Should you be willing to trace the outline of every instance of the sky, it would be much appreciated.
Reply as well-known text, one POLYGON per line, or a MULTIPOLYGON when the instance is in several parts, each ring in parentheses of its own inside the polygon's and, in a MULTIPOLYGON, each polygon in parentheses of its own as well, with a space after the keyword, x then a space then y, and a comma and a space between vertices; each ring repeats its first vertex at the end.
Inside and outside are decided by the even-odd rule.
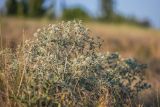
POLYGON ((141 20, 144 19, 149 19, 153 26, 157 28, 160 28, 160 0, 117 0, 117 10, 121 13, 125 15, 132 15, 141 20))
MULTIPOLYGON (((156 28, 160 28, 160 0, 116 0, 115 8, 116 12, 120 13, 126 16, 133 16, 137 18, 139 20, 147 19, 151 22, 152 26, 156 28)), ((96 17, 96 16, 100 15, 100 5, 99 1, 101 0, 65 0, 66 2, 66 6, 69 7, 79 6, 85 8, 88 12, 91 15, 96 17)), ((56 6, 56 10, 59 15, 60 13, 60 2, 64 0, 56 0, 58 1, 56 6)), ((0 7, 4 6, 4 1, 6 0, 0 0, 0 7)), ((47 0, 50 1, 55 1, 53 0, 47 0)))

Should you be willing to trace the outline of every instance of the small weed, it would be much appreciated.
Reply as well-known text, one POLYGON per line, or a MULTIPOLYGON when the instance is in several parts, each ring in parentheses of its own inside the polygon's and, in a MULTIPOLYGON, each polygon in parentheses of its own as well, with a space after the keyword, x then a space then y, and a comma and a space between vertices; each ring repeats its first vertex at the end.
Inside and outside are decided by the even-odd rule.
POLYGON ((34 40, 28 40, 17 48, 13 54, 12 49, 6 49, 0 52, 1 60, 2 64, 0 66, 0 84, 3 84, 3 87, 0 87, 0 92, 5 93, 6 100, 6 105, 12 105, 12 107, 23 107, 44 106, 69 107, 94 107, 99 106, 119 107, 133 105, 136 98, 141 91, 150 87, 150 85, 144 82, 143 70, 147 67, 143 64, 139 64, 136 60, 131 58, 125 59, 121 58, 118 53, 109 53, 103 54, 99 52, 99 47, 100 49, 102 43, 100 38, 93 38, 89 36, 90 33, 88 29, 81 24, 81 21, 71 21, 67 22, 63 22, 55 25, 51 24, 38 30, 34 35, 35 36, 34 40))

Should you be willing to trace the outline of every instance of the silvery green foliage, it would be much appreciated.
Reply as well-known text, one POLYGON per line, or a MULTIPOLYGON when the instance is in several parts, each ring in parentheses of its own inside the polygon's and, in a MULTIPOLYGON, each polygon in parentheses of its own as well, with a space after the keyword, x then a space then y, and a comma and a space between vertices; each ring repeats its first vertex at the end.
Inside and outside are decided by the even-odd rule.
POLYGON ((102 41, 98 38, 93 38, 89 36, 90 31, 79 22, 73 21, 72 22, 63 22, 56 25, 52 24, 38 30, 34 35, 35 36, 34 40, 27 40, 21 47, 20 45, 15 54, 8 51, 6 53, 8 57, 7 63, 7 67, 10 77, 8 80, 11 87, 13 91, 10 92, 10 98, 19 105, 28 106, 40 106, 41 104, 45 105, 53 105, 65 107, 92 107, 97 106, 101 103, 100 99, 103 98, 103 102, 105 102, 105 106, 124 106, 132 103, 139 93, 141 91, 149 87, 149 85, 144 82, 143 71, 146 66, 142 64, 137 63, 137 61, 133 59, 124 59, 120 57, 118 53, 111 53, 103 54, 98 51, 101 46, 102 41))

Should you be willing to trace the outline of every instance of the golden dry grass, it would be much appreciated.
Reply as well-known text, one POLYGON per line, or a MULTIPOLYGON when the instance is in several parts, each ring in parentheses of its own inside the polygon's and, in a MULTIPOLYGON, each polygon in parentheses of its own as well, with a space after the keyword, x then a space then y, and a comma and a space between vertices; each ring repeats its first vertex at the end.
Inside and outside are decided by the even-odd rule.
MULTIPOLYGON (((141 97, 141 101, 144 102, 145 107, 146 106, 151 106, 148 104, 151 104, 156 107, 157 106, 159 107, 160 99, 160 31, 158 30, 153 29, 149 28, 142 28, 125 24, 122 25, 108 24, 93 22, 88 22, 87 21, 86 26, 91 29, 91 35, 96 36, 100 36, 104 41, 104 45, 103 43, 102 50, 103 52, 110 51, 116 51, 120 53, 123 57, 134 57, 138 59, 140 61, 144 63, 147 63, 149 67, 146 73, 147 81, 151 82, 152 88, 153 89, 146 91, 145 92, 141 97)), ((35 32, 37 28, 41 27, 50 23, 58 23, 55 21, 48 21, 44 19, 32 19, 12 18, 8 18, 4 17, 6 18, 0 18, 1 32, 2 41, 3 47, 9 47, 13 49, 20 43, 22 42, 23 38, 27 39, 32 38, 33 33, 35 32)))

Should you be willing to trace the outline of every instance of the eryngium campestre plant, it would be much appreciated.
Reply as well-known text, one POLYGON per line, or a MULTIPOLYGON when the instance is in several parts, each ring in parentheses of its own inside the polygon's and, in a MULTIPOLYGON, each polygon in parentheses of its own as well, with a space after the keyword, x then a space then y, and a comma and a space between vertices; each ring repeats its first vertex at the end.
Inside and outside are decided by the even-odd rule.
POLYGON ((101 45, 101 40, 98 38, 93 38, 89 36, 89 30, 82 25, 80 21, 70 21, 68 22, 63 22, 55 25, 51 24, 38 30, 34 35, 36 37, 32 40, 28 40, 17 48, 16 52, 12 53, 10 49, 3 50, 0 54, 1 56, 1 62, 3 62, 0 67, 0 81, 3 86, 4 87, 0 87, 0 91, 4 93, 8 96, 8 100, 14 104, 11 105, 23 107, 43 106, 47 106, 51 105, 59 107, 83 107, 108 106, 110 107, 115 106, 117 107, 128 106, 133 103, 139 92, 149 87, 149 85, 144 82, 143 71, 146 66, 142 64, 137 63, 137 61, 133 59, 124 59, 120 57, 117 53, 111 53, 103 54, 98 52, 101 45))

